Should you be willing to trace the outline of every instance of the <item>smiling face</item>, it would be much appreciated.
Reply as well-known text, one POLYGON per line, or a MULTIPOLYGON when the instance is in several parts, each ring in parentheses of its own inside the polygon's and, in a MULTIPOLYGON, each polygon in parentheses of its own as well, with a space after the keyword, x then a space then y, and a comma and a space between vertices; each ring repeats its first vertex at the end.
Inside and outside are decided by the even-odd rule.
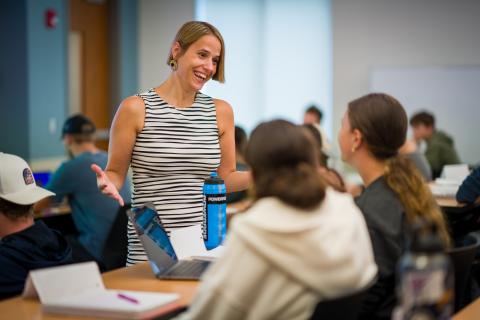
POLYGON ((215 75, 220 57, 222 47, 218 38, 213 35, 205 35, 200 38, 189 46, 187 50, 184 53, 177 42, 172 46, 172 56, 176 59, 178 64, 177 75, 181 78, 185 85, 195 91, 199 91, 207 81, 211 79, 215 75))

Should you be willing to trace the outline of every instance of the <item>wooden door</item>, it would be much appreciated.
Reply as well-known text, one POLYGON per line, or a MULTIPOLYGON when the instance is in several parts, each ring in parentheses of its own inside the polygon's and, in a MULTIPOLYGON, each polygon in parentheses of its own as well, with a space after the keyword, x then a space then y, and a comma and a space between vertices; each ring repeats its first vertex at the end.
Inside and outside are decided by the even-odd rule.
MULTIPOLYGON (((77 102, 79 111, 91 119, 96 125, 98 132, 98 141, 97 145, 106 151, 108 147, 108 129, 110 125, 110 100, 109 53, 108 22, 109 16, 108 1, 70 0, 69 12, 70 16, 70 38, 74 39, 74 50, 80 50, 77 55, 80 66, 77 65, 78 75, 74 81, 78 80, 77 90, 78 96, 77 102)), ((72 75, 69 77, 72 82, 72 75)))

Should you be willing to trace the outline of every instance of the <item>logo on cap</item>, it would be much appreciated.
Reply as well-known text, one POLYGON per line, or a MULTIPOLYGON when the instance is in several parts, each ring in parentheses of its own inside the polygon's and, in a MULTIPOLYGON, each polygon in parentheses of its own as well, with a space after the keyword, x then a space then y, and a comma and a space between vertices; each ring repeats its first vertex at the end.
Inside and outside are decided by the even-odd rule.
POLYGON ((27 185, 31 184, 35 182, 32 173, 29 168, 25 168, 23 171, 23 176, 25 184, 27 185))

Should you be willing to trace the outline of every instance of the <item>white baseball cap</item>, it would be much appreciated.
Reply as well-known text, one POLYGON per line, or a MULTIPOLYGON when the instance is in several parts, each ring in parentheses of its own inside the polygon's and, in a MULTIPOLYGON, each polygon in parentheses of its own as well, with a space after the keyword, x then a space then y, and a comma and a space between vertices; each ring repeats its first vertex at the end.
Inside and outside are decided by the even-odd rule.
POLYGON ((27 163, 21 158, 17 156, 0 152, 0 198, 21 205, 28 205, 33 204, 47 197, 54 196, 54 193, 37 186, 31 170, 27 163))

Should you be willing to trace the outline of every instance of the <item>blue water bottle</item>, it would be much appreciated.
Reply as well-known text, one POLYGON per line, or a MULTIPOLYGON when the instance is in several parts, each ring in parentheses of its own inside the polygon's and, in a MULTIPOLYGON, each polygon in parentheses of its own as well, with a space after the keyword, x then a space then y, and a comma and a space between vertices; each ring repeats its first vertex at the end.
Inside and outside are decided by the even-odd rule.
POLYGON ((203 230, 203 235, 206 248, 209 250, 213 249, 222 243, 225 238, 226 232, 226 188, 223 180, 218 176, 216 172, 212 172, 210 176, 205 179, 203 190, 204 195, 203 230))

